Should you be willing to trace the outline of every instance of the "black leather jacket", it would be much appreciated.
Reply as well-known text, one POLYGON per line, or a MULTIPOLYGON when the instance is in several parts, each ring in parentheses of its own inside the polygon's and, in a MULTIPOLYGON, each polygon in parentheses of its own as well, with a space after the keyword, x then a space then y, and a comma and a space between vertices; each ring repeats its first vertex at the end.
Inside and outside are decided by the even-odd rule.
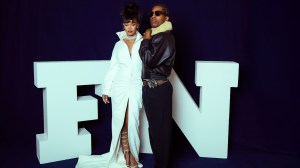
POLYGON ((151 37, 151 40, 147 39, 144 39, 141 43, 139 51, 140 56, 143 63, 143 66, 142 79, 166 79, 170 74, 173 67, 176 52, 175 45, 175 41, 174 37, 171 32, 172 31, 166 31, 157 34, 151 37))

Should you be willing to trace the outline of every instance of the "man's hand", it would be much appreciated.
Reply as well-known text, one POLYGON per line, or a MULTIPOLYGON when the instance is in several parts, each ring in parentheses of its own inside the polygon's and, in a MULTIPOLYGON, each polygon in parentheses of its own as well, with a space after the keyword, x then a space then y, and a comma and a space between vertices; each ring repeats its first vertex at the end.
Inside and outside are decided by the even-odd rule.
POLYGON ((151 39, 151 34, 152 30, 151 29, 147 29, 143 35, 143 39, 151 39))

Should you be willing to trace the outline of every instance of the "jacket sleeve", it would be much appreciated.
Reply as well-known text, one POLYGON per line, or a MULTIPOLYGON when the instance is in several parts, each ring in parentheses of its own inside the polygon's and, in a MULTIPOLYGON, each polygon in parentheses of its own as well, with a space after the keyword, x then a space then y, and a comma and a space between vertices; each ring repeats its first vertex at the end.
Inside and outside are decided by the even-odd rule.
POLYGON ((106 74, 104 81, 102 90, 102 94, 107 95, 110 97, 111 95, 111 89, 112 83, 115 77, 118 70, 118 63, 116 54, 117 48, 116 44, 113 50, 112 55, 110 62, 110 65, 106 74))
POLYGON ((140 49, 139 52, 141 59, 145 65, 151 68, 153 68, 159 65, 171 55, 169 53, 171 49, 172 51, 171 46, 172 46, 170 41, 162 32, 162 34, 154 36, 152 40, 146 39, 144 39, 141 43, 140 49))

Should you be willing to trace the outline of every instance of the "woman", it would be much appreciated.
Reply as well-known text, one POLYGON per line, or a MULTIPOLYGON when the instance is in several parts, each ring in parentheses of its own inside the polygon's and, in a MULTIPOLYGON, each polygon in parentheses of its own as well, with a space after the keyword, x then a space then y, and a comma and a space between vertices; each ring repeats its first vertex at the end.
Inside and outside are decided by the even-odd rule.
POLYGON ((139 157, 138 159, 140 145, 139 132, 139 114, 142 107, 142 81, 141 79, 142 63, 138 52, 142 38, 141 34, 137 31, 138 29, 141 18, 140 9, 135 3, 129 3, 124 6, 121 13, 123 21, 123 25, 124 31, 117 32, 117 34, 120 39, 115 45, 113 50, 109 69, 104 82, 103 87, 102 99, 105 104, 110 103, 107 97, 111 97, 112 105, 112 139, 109 153, 98 156, 80 156, 76 168, 106 168, 110 167, 114 168, 123 167, 137 168, 143 166, 139 162, 139 157))

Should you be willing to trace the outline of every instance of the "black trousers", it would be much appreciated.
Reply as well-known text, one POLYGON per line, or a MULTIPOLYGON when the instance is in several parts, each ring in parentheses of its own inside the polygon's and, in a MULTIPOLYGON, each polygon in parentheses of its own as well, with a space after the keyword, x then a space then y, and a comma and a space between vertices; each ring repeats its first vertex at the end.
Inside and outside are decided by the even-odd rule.
POLYGON ((172 96, 173 90, 172 86, 170 82, 167 82, 154 88, 150 88, 147 86, 143 86, 143 90, 142 95, 145 112, 148 120, 149 126, 149 134, 150 142, 154 157, 154 168, 169 168, 170 157, 171 151, 172 126, 172 96))

